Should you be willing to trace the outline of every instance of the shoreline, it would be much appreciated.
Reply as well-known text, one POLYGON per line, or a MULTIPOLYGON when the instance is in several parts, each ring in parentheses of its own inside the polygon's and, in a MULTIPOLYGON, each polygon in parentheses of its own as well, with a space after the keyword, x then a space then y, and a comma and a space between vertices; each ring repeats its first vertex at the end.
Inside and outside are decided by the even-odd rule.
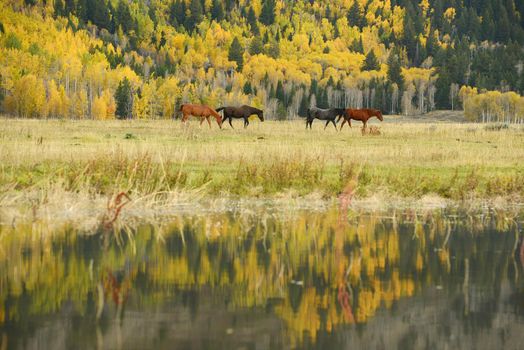
MULTIPOLYGON (((326 212, 330 210, 340 210, 343 205, 338 197, 323 198, 317 194, 295 197, 284 194, 280 196, 262 197, 247 197, 231 196, 223 197, 201 196, 194 193, 178 192, 173 193, 174 197, 160 201, 148 201, 143 198, 136 198, 124 204, 115 219, 115 227, 127 226, 131 227, 142 224, 154 224, 176 218, 193 217, 203 217, 221 214, 273 215, 281 217, 291 216, 301 212, 326 212)), ((113 205, 114 198, 110 199, 100 196, 87 199, 78 194, 61 194, 60 198, 50 199, 45 203, 35 206, 34 202, 16 202, 0 207, 0 227, 15 226, 19 224, 37 223, 47 225, 50 229, 54 226, 73 225, 80 231, 93 233, 99 230, 104 221, 104 217, 113 218, 114 210, 109 208, 113 205)), ((472 199, 461 201, 450 200, 431 195, 418 198, 385 197, 376 195, 368 198, 353 198, 347 207, 347 213, 368 214, 383 214, 400 211, 405 212, 426 213, 436 211, 454 211, 472 214, 484 213, 494 211, 503 211, 520 215, 524 210, 524 198, 499 197, 487 199, 472 199)))

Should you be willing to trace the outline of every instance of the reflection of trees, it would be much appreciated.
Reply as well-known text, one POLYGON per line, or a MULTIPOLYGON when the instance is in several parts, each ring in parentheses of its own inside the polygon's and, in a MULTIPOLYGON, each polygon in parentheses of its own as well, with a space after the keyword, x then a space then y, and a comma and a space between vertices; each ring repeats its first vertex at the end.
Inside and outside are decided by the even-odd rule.
POLYGON ((469 216, 463 213, 447 216, 440 212, 432 212, 422 215, 414 213, 392 213, 387 219, 377 215, 357 215, 349 222, 341 222, 337 209, 323 213, 306 213, 281 219, 269 213, 211 215, 206 218, 177 218, 160 229, 145 224, 134 231, 132 241, 122 244, 110 244, 104 250, 99 236, 81 237, 67 229, 53 233, 53 238, 34 232, 34 225, 1 228, 0 273, 0 313, 4 326, 29 324, 30 318, 57 312, 68 301, 88 322, 104 324, 106 318, 124 317, 126 303, 137 305, 161 304, 167 298, 176 297, 189 307, 194 316, 198 313, 200 289, 213 290, 209 295, 236 308, 246 308, 271 305, 271 310, 286 322, 291 346, 307 341, 315 342, 319 331, 332 331, 337 325, 367 322, 381 306, 391 308, 400 298, 412 296, 430 285, 449 292, 460 291, 463 297, 455 302, 457 315, 473 328, 489 324, 497 307, 480 296, 480 288, 488 285, 493 300, 499 300, 501 281, 511 274, 513 286, 522 295, 522 283, 515 277, 522 274, 522 265, 514 265, 519 258, 520 246, 514 220, 507 220, 503 213, 469 216), (469 316, 480 313, 486 316, 484 324, 469 316))

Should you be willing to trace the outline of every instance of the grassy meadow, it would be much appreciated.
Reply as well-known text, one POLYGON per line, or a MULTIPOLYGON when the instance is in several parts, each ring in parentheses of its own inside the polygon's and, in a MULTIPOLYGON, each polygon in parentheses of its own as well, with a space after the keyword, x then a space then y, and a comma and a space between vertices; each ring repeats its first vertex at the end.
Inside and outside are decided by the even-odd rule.
POLYGON ((82 121, 1 119, 0 124, 0 206, 27 204, 36 205, 59 199, 64 195, 73 195, 83 199, 106 198, 120 192, 127 192, 132 199, 147 198, 157 201, 191 192, 205 198, 232 197, 300 197, 313 194, 331 199, 343 191, 354 192, 356 198, 416 198, 432 196, 456 201, 499 198, 518 200, 524 197, 524 131, 521 127, 500 128, 478 124, 401 122, 402 118, 387 115, 383 124, 371 123, 380 127, 381 135, 361 135, 359 122, 339 133, 331 126, 324 132, 323 123, 315 120, 312 131, 306 131, 304 120, 284 122, 268 121, 262 123, 254 120, 247 130, 243 129, 241 120, 234 122, 235 130, 225 125, 221 131, 215 123, 210 128, 194 120, 185 126, 179 121, 82 121))

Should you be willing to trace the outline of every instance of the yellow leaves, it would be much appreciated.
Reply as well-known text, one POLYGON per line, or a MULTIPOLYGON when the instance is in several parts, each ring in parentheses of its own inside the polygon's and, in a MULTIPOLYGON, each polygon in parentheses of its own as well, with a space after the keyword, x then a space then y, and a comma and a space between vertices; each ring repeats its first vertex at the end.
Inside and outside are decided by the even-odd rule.
POLYGON ((451 7, 449 8, 447 8, 444 12, 444 16, 448 22, 450 22, 454 20, 456 15, 456 11, 455 8, 451 7))
POLYGON ((4 108, 10 113, 24 118, 33 117, 40 117, 46 115, 46 110, 45 101, 46 103, 45 89, 43 81, 32 74, 29 74, 22 77, 14 83, 13 89, 10 95, 6 96, 4 103, 4 108))
POLYGON ((50 117, 54 117, 67 118, 69 115, 69 109, 70 101, 65 92, 64 86, 57 87, 55 81, 51 80, 48 84, 47 88, 48 92, 47 109, 47 115, 50 117))
POLYGON ((468 120, 474 121, 493 122, 497 121, 502 122, 515 122, 524 118, 524 98, 514 92, 510 92, 502 93, 498 91, 489 91, 478 94, 478 89, 464 86, 459 90, 459 95, 464 107, 465 115, 468 120))

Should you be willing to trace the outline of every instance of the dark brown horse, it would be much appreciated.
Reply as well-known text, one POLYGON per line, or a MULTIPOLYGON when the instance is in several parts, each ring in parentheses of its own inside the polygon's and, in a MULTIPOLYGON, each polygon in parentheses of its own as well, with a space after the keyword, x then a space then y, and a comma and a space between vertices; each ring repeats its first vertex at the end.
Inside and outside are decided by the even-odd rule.
POLYGON ((322 109, 315 107, 313 107, 307 110, 306 130, 308 127, 312 130, 312 123, 314 119, 318 119, 322 121, 326 121, 324 131, 331 122, 334 126, 336 130, 337 128, 335 120, 339 115, 339 120, 343 117, 345 113, 345 109, 335 108, 326 109, 322 109))
POLYGON ((211 116, 215 118, 218 124, 222 129, 222 116, 214 110, 208 106, 204 105, 182 104, 179 110, 183 113, 182 122, 186 122, 189 117, 192 116, 197 117, 201 119, 200 126, 206 119, 211 129, 211 124, 209 119, 211 116))
POLYGON ((244 119, 244 129, 249 125, 249 117, 253 115, 257 115, 260 121, 264 121, 263 111, 259 109, 246 105, 239 107, 234 107, 230 106, 226 107, 221 107, 215 110, 219 112, 223 110, 224 117, 224 121, 227 120, 233 129, 232 120, 233 118, 238 119, 244 119))
POLYGON ((346 109, 344 115, 340 116, 337 122, 343 117, 344 119, 340 129, 341 131, 346 121, 351 128, 351 120, 363 121, 363 128, 366 129, 368 120, 372 117, 377 117, 381 121, 383 121, 383 117, 381 111, 374 109, 346 109))

